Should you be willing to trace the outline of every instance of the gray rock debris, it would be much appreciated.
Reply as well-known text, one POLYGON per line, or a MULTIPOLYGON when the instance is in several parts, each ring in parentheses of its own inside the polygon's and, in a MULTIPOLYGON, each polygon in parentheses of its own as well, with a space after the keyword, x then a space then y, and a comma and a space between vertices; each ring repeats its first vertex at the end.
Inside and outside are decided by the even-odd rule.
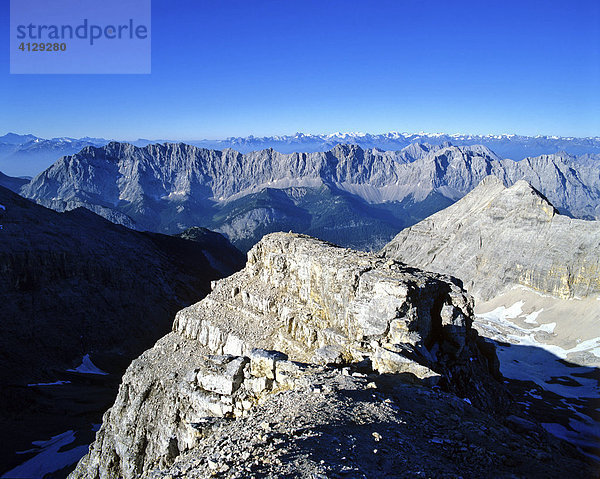
POLYGON ((547 434, 541 427, 520 418, 510 417, 504 422, 501 417, 486 414, 458 398, 437 389, 430 389, 395 381, 386 381, 387 377, 365 378, 345 376, 332 369, 316 368, 306 374, 308 386, 298 385, 294 390, 282 390, 269 395, 246 415, 234 421, 221 421, 192 449, 179 456, 171 466, 163 470, 152 470, 141 476, 146 479, 227 477, 231 479, 262 478, 432 478, 589 478, 597 476, 593 468, 574 458, 570 450, 547 434), (376 382, 377 388, 368 387, 376 382))

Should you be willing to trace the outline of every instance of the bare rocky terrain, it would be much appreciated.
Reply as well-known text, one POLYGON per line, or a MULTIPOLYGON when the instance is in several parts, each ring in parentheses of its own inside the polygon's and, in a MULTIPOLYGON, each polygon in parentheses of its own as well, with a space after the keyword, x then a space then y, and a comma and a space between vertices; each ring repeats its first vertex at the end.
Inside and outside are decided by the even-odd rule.
POLYGON ((379 256, 353 251, 300 235, 278 233, 267 236, 249 252, 246 269, 213 284, 213 291, 203 300, 177 313, 172 331, 131 364, 123 378, 116 401, 106 415, 87 456, 81 460, 71 478, 196 477, 540 477, 594 477, 593 469, 575 448, 555 438, 523 414, 523 408, 515 404, 500 375, 494 346, 482 339, 473 328, 472 298, 450 277, 422 271, 379 256))
POLYGON ((383 250, 384 255, 418 267, 453 275, 462 280, 467 290, 477 298, 487 300, 516 286, 523 286, 561 298, 600 296, 600 256, 600 222, 575 219, 560 214, 547 198, 525 181, 520 181, 508 188, 496 176, 489 176, 482 181, 479 186, 457 203, 402 231, 383 250))
POLYGON ((511 380, 510 387, 520 403, 552 433, 570 441, 600 460, 600 310, 598 304, 600 293, 600 223, 570 218, 560 214, 547 198, 526 182, 521 181, 508 188, 498 178, 488 177, 474 190, 452 206, 401 232, 382 250, 386 256, 424 269, 455 275, 475 297, 477 314, 473 325, 480 334, 497 344, 501 373, 511 380))
POLYGON ((433 477, 438 478, 593 477, 593 472, 572 456, 573 450, 553 438, 538 426, 513 416, 507 419, 482 412, 461 399, 442 391, 409 384, 383 376, 355 377, 344 375, 345 370, 316 369, 306 376, 306 385, 275 393, 267 397, 246 416, 239 419, 216 421, 195 448, 177 458, 172 466, 163 471, 154 471, 144 476, 155 479, 221 477, 240 478, 289 477, 316 478, 433 477))

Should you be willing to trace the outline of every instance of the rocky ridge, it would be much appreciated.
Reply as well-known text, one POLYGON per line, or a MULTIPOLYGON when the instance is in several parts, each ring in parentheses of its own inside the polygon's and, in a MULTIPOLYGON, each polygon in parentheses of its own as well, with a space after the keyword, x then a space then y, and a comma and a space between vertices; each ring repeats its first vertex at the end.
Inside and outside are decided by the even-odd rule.
POLYGON ((496 344, 502 373, 509 382, 508 388, 533 418, 537 418, 547 430, 581 448, 593 457, 600 458, 600 418, 597 407, 600 400, 600 348, 598 299, 600 295, 600 222, 571 219, 560 214, 541 193, 522 180, 507 188, 496 177, 487 177, 477 188, 450 207, 401 232, 382 250, 386 256, 429 270, 456 275, 475 297, 477 314, 473 325, 483 337, 496 344))
MULTIPOLYGON (((416 396, 436 396, 426 404, 463 411, 468 403, 499 413, 507 408, 508 399, 501 383, 496 381, 497 367, 495 351, 472 330, 472 300, 451 278, 410 268, 391 260, 345 249, 301 235, 277 233, 267 236, 249 252, 246 269, 213 284, 213 291, 204 300, 177 313, 171 332, 131 364, 124 377, 114 406, 104 415, 103 424, 89 453, 70 477, 160 477, 180 457, 169 477, 195 477, 219 473, 235 477, 252 477, 245 468, 270 464, 255 477, 279 477, 285 470, 293 477, 311 477, 312 472, 326 473, 344 465, 345 457, 323 459, 317 464, 307 457, 324 453, 306 442, 305 469, 292 470, 302 462, 284 458, 287 447, 275 454, 262 433, 278 433, 270 440, 297 449, 312 429, 341 426, 355 420, 363 438, 368 421, 388 422, 388 430, 368 431, 375 440, 398 434, 385 448, 396 448, 416 434, 416 419, 411 421, 410 433, 392 432, 403 420, 402 395, 409 397, 409 410, 416 406, 416 396), (267 450, 235 446, 238 437, 255 437, 267 450), (424 386, 438 386, 450 393, 434 393, 424 386), (217 444, 210 457, 201 452, 217 444), (215 457, 229 450, 230 460, 215 457), (226 442, 231 449, 219 449, 226 442), (371 396, 378 398, 370 407, 371 396)), ((535 433, 536 446, 525 454, 535 471, 548 471, 560 463, 559 470, 577 459, 531 424, 517 418, 515 422, 535 433), (555 461, 548 450, 564 459, 555 461)), ((451 446, 442 439, 419 436, 422 443, 451 446)), ((465 443, 457 446, 461 453, 486 455, 465 443)), ((492 460, 482 459, 489 471, 505 461, 499 456, 492 460)), ((458 470, 461 458, 444 458, 448 467, 458 470)), ((358 457, 345 464, 350 472, 363 461, 358 457)), ((517 440, 509 432, 501 430, 503 441, 517 440)), ((402 460, 389 458, 396 468, 402 460)), ((421 466, 433 472, 429 463, 421 466)))
POLYGON ((491 176, 484 179, 479 186, 455 204, 415 225, 400 232, 383 250, 385 256, 426 269, 454 275, 462 280, 467 290, 477 298, 487 300, 516 286, 523 286, 561 298, 586 297, 600 294, 600 260, 598 256, 600 249, 600 226, 599 222, 574 219, 559 214, 547 198, 525 181, 519 181, 507 189, 499 178, 491 176))
MULTIPOLYGON (((229 148, 245 153, 271 148, 282 153, 327 151, 339 144, 355 144, 366 150, 374 148, 393 151, 411 149, 413 144, 427 144, 435 148, 449 142, 458 146, 483 145, 497 153, 502 157, 517 160, 538 155, 566 152, 573 155, 597 154, 600 150, 600 138, 596 137, 581 138, 548 136, 531 137, 513 134, 491 135, 481 135, 413 133, 390 132, 383 134, 337 132, 332 134, 321 134, 317 135, 298 133, 294 135, 285 135, 266 137, 234 137, 218 140, 192 140, 185 143, 202 148, 222 150, 229 148)), ((87 137, 78 139, 65 137, 48 139, 33 136, 10 133, 0 137, 0 170, 16 175, 28 175, 33 176, 49 166, 61 156, 76 153, 86 146, 100 147, 108 144, 111 140, 87 137)), ((160 143, 175 143, 167 139, 139 139, 127 142, 139 147, 160 143)))

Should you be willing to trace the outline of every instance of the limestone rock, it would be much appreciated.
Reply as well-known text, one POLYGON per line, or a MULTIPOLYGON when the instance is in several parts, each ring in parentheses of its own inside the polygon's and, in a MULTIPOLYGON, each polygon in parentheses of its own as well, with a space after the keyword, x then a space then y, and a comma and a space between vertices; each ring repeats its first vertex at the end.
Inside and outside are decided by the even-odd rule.
POLYGON ((422 268, 452 275, 461 279, 466 289, 476 297, 486 300, 518 285, 527 287, 562 298, 585 297, 600 294, 600 222, 577 220, 559 214, 552 204, 541 193, 522 180, 507 189, 497 177, 489 176, 477 188, 452 206, 399 233, 383 250, 385 256, 422 268))
POLYGON ((248 362, 246 358, 229 356, 209 356, 203 365, 203 367, 197 374, 198 383, 204 390, 216 393, 222 395, 231 395, 239 388, 244 378, 244 367, 248 362))
POLYGON ((326 345, 315 350, 312 360, 313 363, 325 365, 330 364, 339 364, 343 362, 343 356, 342 349, 338 346, 339 347, 328 345, 326 345))
POLYGON ((477 335, 472 328, 472 299, 449 277, 420 271, 374 255, 345 249, 302 235, 277 233, 266 237, 249 252, 246 269, 217 282, 206 299, 179 312, 173 324, 173 331, 132 364, 125 375, 115 404, 107 413, 89 454, 81 461, 72 477, 116 477, 133 478, 170 464, 176 456, 194 449, 203 439, 197 428, 208 417, 243 418, 252 413, 254 407, 280 391, 306 389, 317 395, 326 394, 327 388, 318 381, 319 366, 310 364, 314 356, 335 354, 334 362, 344 362, 359 376, 384 372, 420 384, 437 384, 470 400, 481 407, 493 406, 501 410, 504 399, 503 387, 491 377, 494 352, 483 354, 477 346, 477 335))
POLYGON ((268 379, 275 379, 276 364, 278 361, 287 360, 287 355, 277 351, 268 351, 258 348, 254 348, 249 355, 251 367, 251 374, 258 377, 263 376, 268 379))

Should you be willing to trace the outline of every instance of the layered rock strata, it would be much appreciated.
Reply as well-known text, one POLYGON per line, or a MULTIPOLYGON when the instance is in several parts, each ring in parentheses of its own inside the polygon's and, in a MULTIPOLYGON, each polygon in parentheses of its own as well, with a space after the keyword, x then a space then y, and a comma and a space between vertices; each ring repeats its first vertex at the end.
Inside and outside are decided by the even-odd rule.
POLYGON ((89 453, 80 463, 71 477, 138 477, 153 470, 167 467, 180 455, 195 448, 210 434, 218 418, 233 418, 247 416, 258 403, 284 391, 311 387, 312 371, 333 364, 340 373, 405 380, 417 384, 436 385, 453 392, 479 406, 500 408, 506 403, 502 385, 491 378, 497 367, 494 349, 484 348, 472 327, 472 299, 451 278, 406 267, 400 263, 365 253, 348 250, 301 235, 277 233, 266 237, 249 252, 246 268, 230 277, 213 283, 213 290, 204 300, 179 312, 175 319, 172 332, 132 363, 125 375, 115 405, 104 415, 103 424, 89 453))
POLYGON ((479 186, 455 204, 400 232, 383 250, 386 257, 402 261, 414 266, 455 276, 462 280, 467 290, 477 298, 487 300, 516 286, 523 286, 564 299, 600 295, 600 222, 574 219, 561 215, 545 197, 525 181, 519 181, 509 188, 505 187, 500 179, 490 175, 479 186))

